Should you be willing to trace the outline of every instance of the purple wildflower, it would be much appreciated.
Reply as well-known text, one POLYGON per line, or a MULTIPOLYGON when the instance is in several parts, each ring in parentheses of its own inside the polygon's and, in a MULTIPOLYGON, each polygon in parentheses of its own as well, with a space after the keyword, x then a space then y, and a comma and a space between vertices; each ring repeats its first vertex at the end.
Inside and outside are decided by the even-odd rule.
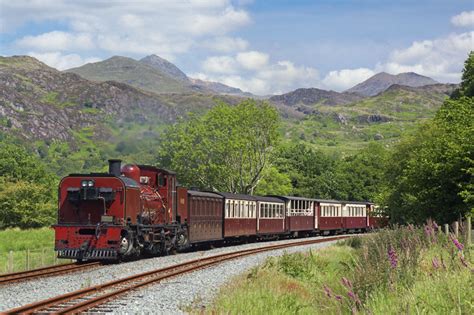
POLYGON ((342 301, 342 296, 338 295, 335 295, 335 299, 339 301, 342 301))
POLYGON ((433 229, 436 231, 440 230, 439 229, 439 227, 435 221, 433 221, 432 224, 433 229))
POLYGON ((342 279, 342 284, 346 287, 350 289, 352 288, 352 284, 351 281, 344 277, 342 279))
POLYGON ((397 256, 394 248, 390 244, 390 248, 388 250, 388 257, 390 261, 392 268, 396 268, 398 264, 397 256))
POLYGON ((323 286, 323 287, 326 294, 330 299, 332 296, 332 290, 326 285, 323 286))
POLYGON ((463 244, 458 241, 454 236, 450 234, 450 237, 453 243, 457 248, 460 251, 462 251, 464 247, 463 244))
POLYGON ((432 260, 432 264, 435 269, 438 269, 440 266, 440 264, 437 258, 435 256, 432 260))
POLYGON ((348 291, 348 296, 355 302, 359 304, 361 304, 361 302, 357 295, 352 291, 348 291))

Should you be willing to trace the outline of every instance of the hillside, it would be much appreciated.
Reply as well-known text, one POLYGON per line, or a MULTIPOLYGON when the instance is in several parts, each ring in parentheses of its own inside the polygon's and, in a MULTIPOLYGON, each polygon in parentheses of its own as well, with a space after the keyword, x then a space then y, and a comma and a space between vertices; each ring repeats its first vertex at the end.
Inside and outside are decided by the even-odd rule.
POLYGON ((245 93, 239 89, 227 86, 221 83, 204 81, 190 78, 174 64, 156 55, 150 55, 138 60, 120 56, 115 56, 100 62, 90 63, 77 68, 67 69, 65 72, 75 73, 88 80, 101 82, 108 81, 115 81, 127 84, 156 94, 171 93, 193 93, 224 94, 240 96, 251 96, 251 93, 245 93))
POLYGON ((66 70, 66 72, 77 74, 88 80, 101 82, 108 81, 115 81, 123 83, 148 91, 155 93, 189 93, 193 91, 191 87, 186 83, 171 77, 164 72, 154 67, 127 57, 115 56, 100 62, 86 64, 80 67, 66 70))
POLYGON ((104 82, 89 81, 73 73, 61 72, 46 65, 31 57, 22 56, 0 57, 0 134, 12 136, 46 156, 52 154, 51 150, 61 150, 56 153, 70 160, 75 158, 87 160, 94 155, 102 155, 101 162, 105 161, 107 155, 116 155, 137 154, 137 159, 145 157, 142 150, 153 150, 151 143, 157 144, 159 134, 164 127, 191 112, 202 112, 212 107, 219 101, 235 103, 241 99, 236 97, 193 93, 167 94, 154 94, 125 84, 112 81, 104 82))
POLYGON ((364 81, 349 89, 345 92, 353 93, 357 93, 361 95, 368 96, 373 96, 378 94, 384 91, 392 85, 396 84, 401 85, 413 87, 418 87, 428 85, 432 85, 437 83, 436 81, 428 77, 424 76, 411 72, 405 73, 401 73, 396 75, 392 75, 384 72, 381 72, 364 81))
POLYGON ((291 139, 299 139, 307 141, 319 148, 340 153, 349 153, 363 147, 370 141, 374 140, 389 144, 397 140, 402 134, 411 132, 422 121, 432 117, 448 95, 458 86, 454 84, 436 84, 416 88, 398 85, 393 85, 383 92, 375 96, 360 99, 352 103, 335 105, 331 105, 316 103, 307 106, 312 110, 301 119, 291 119, 287 120, 286 136, 291 139))

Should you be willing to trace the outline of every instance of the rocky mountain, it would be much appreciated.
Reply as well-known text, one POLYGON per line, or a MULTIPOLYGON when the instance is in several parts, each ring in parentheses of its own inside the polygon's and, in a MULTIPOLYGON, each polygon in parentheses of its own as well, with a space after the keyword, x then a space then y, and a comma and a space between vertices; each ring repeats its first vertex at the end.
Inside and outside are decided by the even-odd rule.
POLYGON ((155 93, 188 93, 193 91, 187 83, 177 80, 164 72, 146 63, 138 61, 127 57, 115 56, 100 62, 90 63, 80 67, 66 70, 65 72, 74 73, 88 80, 101 82, 108 81, 114 81, 123 83, 148 91, 155 93))
MULTIPOLYGON (((81 141, 113 141, 112 129, 124 124, 148 127, 169 123, 190 111, 202 111, 215 105, 217 99, 232 103, 238 102, 239 98, 198 94, 154 94, 117 81, 97 82, 89 81, 74 73, 58 71, 31 57, 23 56, 0 57, 0 131, 30 140, 56 140, 74 143, 81 141)), ((124 65, 127 61, 119 57, 110 59, 106 64, 118 63, 124 65)), ((136 66, 136 62, 129 62, 132 67, 136 66)))
POLYGON ((90 63, 77 68, 68 69, 65 72, 75 73, 88 80, 103 82, 106 81, 115 81, 127 84, 156 94, 167 93, 193 93, 198 92, 212 94, 225 94, 241 96, 250 96, 250 93, 245 93, 239 89, 227 86, 221 83, 204 81, 190 78, 174 64, 156 55, 151 55, 138 60, 126 57, 116 56, 100 62, 90 63))
POLYGON ((193 86, 195 86, 201 88, 201 89, 211 91, 219 94, 223 94, 236 95, 252 97, 254 95, 250 94, 252 93, 244 92, 240 89, 228 86, 224 84, 217 82, 210 81, 206 81, 198 79, 189 78, 189 79, 193 86))
POLYGON ((436 81, 428 77, 424 76, 411 72, 405 73, 401 73, 396 75, 392 75, 384 72, 381 72, 345 91, 351 93, 357 93, 361 95, 368 96, 373 96, 378 94, 384 91, 392 85, 396 84, 401 85, 413 87, 418 87, 428 85, 436 84, 436 81))
POLYGON ((142 63, 150 66, 164 73, 173 79, 177 80, 182 82, 189 83, 189 80, 186 74, 180 70, 177 66, 170 62, 165 59, 153 54, 145 57, 138 61, 142 63))
POLYGON ((312 111, 311 107, 315 105, 341 105, 350 103, 362 99, 363 96, 353 93, 341 93, 314 88, 302 88, 280 95, 270 96, 269 101, 280 107, 284 106, 291 107, 306 114, 312 111))

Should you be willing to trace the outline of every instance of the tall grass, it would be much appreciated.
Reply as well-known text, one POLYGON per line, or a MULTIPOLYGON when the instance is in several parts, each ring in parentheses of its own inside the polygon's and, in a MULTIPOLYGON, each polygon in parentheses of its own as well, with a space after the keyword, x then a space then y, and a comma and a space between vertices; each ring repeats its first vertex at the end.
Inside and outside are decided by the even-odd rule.
POLYGON ((45 228, 23 230, 18 228, 8 229, 0 231, 0 273, 4 273, 36 268, 57 263, 54 250, 54 230, 50 228, 44 227, 45 228))
POLYGON ((458 240, 454 235, 447 236, 439 232, 434 222, 429 222, 422 227, 397 227, 364 237, 354 238, 327 249, 269 259, 263 266, 257 267, 244 277, 240 277, 221 291, 210 311, 218 313, 281 314, 287 313, 312 314, 474 314, 474 292, 472 250, 464 247, 462 236, 458 240))

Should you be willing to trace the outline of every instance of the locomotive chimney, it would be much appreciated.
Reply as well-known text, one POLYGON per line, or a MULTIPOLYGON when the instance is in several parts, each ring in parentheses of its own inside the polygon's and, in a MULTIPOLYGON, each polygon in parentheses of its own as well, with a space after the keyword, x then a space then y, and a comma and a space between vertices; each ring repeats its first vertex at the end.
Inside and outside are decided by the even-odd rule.
POLYGON ((121 160, 119 159, 110 159, 108 160, 109 164, 109 174, 113 175, 118 177, 121 176, 121 160))

